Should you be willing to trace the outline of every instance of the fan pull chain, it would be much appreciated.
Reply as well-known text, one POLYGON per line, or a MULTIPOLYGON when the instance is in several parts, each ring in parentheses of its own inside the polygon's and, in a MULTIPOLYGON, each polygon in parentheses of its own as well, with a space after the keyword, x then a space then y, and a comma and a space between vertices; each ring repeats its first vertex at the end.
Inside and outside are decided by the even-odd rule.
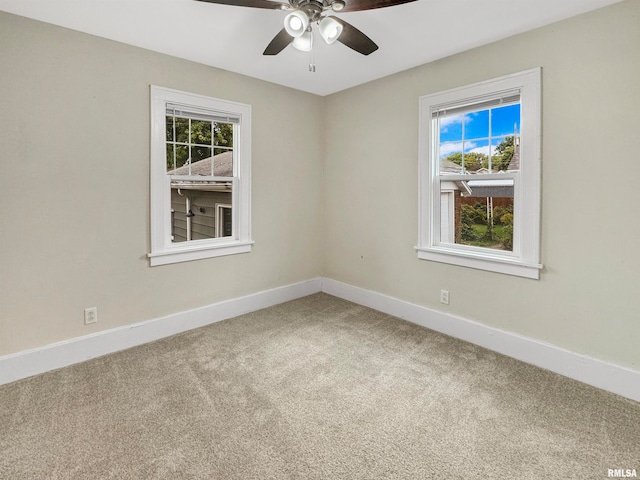
POLYGON ((315 61, 314 57, 315 57, 313 49, 312 49, 309 54, 309 72, 314 73, 316 72, 316 68, 315 61))

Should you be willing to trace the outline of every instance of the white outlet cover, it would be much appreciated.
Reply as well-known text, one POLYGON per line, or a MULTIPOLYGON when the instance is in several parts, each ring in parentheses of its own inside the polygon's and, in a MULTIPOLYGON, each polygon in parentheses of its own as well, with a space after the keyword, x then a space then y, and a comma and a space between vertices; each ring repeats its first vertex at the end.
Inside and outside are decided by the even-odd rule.
POLYGON ((97 307, 91 307, 93 308, 88 308, 84 310, 84 321, 85 325, 96 323, 97 323, 98 320, 97 315, 97 307))

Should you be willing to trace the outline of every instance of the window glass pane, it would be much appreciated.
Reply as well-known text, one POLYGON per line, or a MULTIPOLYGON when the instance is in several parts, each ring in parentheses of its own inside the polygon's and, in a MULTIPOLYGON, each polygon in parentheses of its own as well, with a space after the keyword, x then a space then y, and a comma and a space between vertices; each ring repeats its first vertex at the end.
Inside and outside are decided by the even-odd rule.
POLYGON ((175 118, 175 142, 186 143, 189 141, 189 120, 184 118, 175 118))
POLYGON ((191 125, 191 143, 201 145, 211 145, 212 133, 212 122, 208 121, 192 120, 191 125))
POLYGON ((195 146, 191 146, 191 153, 192 173, 190 174, 197 175, 211 175, 210 160, 212 153, 212 147, 195 146), (205 167, 208 162, 209 168, 205 167))
POLYGON ((167 173, 175 168, 174 159, 174 145, 169 143, 166 146, 166 167, 167 173))
POLYGON ((464 155, 463 162, 465 173, 487 173, 489 158, 489 140, 472 140, 464 142, 464 155))
POLYGON ((225 153, 229 153, 230 156, 232 156, 232 150, 225 148, 218 148, 214 147, 213 150, 215 156, 220 155, 225 153))
POLYGON ((172 242, 176 243, 231 235, 231 222, 232 186, 231 182, 197 182, 173 181, 171 185, 171 228, 172 242), (229 211, 225 213, 218 205, 226 205, 229 211), (223 227, 218 229, 219 221, 221 226, 223 227), (222 216, 218 219, 218 215, 222 216))
MULTIPOLYGON (((170 143, 166 144, 166 149, 167 155, 166 160, 167 174, 175 175, 178 174, 188 174, 186 173, 176 173, 182 166, 186 164, 189 157, 188 150, 186 146, 177 145, 177 146, 170 143)), ((186 172, 188 168, 183 168, 183 171, 186 172)))
POLYGON ((462 134, 462 127, 464 115, 456 115, 454 116, 444 116, 438 118, 439 134, 440 142, 448 142, 461 141, 463 137, 462 134))
POLYGON ((233 177, 233 151, 228 150, 224 149, 214 149, 214 166, 213 164, 214 171, 213 175, 223 177, 233 177))
POLYGON ((489 138, 489 109, 486 110, 478 111, 465 114, 464 119, 464 138, 467 139, 489 138))
POLYGON ((214 123, 214 145, 216 146, 232 148, 234 144, 233 143, 233 125, 224 123, 214 123))
POLYGON ((450 174, 462 174, 462 149, 463 145, 462 142, 446 142, 439 145, 439 155, 440 159, 439 168, 439 174, 443 175, 450 174))
POLYGON ((176 173, 177 169, 178 170, 187 163, 189 156, 189 151, 187 147, 179 145, 174 146, 168 143, 167 148, 168 156, 170 151, 173 158, 168 158, 167 161, 168 174, 187 174, 185 173, 176 173), (175 163, 173 156, 175 153, 175 163))
POLYGON ((441 181, 440 216, 440 241, 444 243, 452 243, 499 250, 513 251, 513 197, 514 183, 512 179, 484 180, 473 180, 464 181, 441 181))
POLYGON ((519 170, 519 150, 517 153, 517 158, 513 161, 516 154, 516 148, 514 145, 514 137, 512 134, 511 136, 499 137, 492 140, 492 158, 493 172, 504 171, 502 172, 519 170))
POLYGON ((491 112, 491 130, 492 137, 496 137, 510 135, 519 135, 520 131, 520 103, 503 107, 493 108, 491 112))
POLYGON ((173 121, 174 117, 170 116, 166 116, 166 123, 165 121, 166 129, 166 142, 173 141, 173 121))

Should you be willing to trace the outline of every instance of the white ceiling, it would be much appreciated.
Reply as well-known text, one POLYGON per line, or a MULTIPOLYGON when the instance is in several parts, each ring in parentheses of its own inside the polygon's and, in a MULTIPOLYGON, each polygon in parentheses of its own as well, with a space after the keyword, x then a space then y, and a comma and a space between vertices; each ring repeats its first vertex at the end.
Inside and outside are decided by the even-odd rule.
POLYGON ((366 34, 380 46, 379 50, 368 56, 363 56, 339 43, 326 45, 315 32, 314 52, 316 73, 309 73, 310 54, 297 51, 291 45, 277 56, 261 56, 264 48, 282 27, 286 12, 281 11, 211 4, 192 0, 0 0, 1 10, 250 76, 319 95, 326 95, 528 30, 615 3, 621 0, 418 0, 412 3, 375 10, 336 14, 366 34))

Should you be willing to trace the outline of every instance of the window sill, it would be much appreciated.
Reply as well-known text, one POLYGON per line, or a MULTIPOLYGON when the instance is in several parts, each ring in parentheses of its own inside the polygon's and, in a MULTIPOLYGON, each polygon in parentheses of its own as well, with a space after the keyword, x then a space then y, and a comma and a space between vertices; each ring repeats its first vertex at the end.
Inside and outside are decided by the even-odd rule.
POLYGON ((203 259, 236 254, 247 253, 251 252, 254 241, 236 241, 234 242, 225 244, 182 247, 174 249, 154 252, 147 254, 151 266, 156 266, 203 259))
POLYGON ((544 267, 540 264, 532 264, 520 261, 521 260, 488 255, 463 252, 441 248, 427 248, 426 247, 415 247, 419 259, 433 261, 482 270, 522 277, 534 279, 539 279, 539 272, 544 267))

